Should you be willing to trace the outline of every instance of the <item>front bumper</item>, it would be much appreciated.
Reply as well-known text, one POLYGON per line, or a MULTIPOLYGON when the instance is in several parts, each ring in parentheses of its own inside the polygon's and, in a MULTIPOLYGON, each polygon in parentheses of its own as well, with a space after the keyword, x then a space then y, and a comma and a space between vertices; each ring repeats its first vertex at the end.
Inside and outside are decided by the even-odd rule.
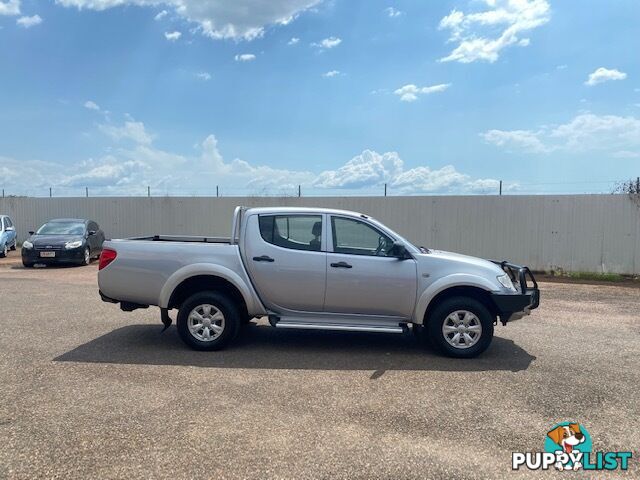
POLYGON ((33 264, 46 264, 69 263, 82 263, 84 260, 84 246, 73 249, 40 250, 35 248, 25 249, 23 248, 21 252, 23 261, 33 264), (41 257, 40 252, 52 252, 56 255, 53 257, 41 257))
POLYGON ((498 265, 508 274, 517 290, 517 293, 493 293, 491 297, 502 323, 506 325, 507 322, 517 320, 529 314, 531 310, 535 309, 539 306, 540 300, 540 292, 536 281, 532 273, 529 268, 505 262, 492 261, 498 265), (529 285, 528 278, 531 282, 529 285))

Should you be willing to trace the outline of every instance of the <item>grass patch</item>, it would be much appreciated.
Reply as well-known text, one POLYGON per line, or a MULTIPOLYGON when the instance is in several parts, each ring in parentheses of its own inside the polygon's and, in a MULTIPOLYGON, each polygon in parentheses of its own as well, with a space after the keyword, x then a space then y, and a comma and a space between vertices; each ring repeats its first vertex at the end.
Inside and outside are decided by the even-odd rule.
POLYGON ((605 273, 583 272, 567 272, 566 276, 572 279, 581 280, 603 281, 608 282, 621 282, 629 279, 621 274, 611 273, 605 273))

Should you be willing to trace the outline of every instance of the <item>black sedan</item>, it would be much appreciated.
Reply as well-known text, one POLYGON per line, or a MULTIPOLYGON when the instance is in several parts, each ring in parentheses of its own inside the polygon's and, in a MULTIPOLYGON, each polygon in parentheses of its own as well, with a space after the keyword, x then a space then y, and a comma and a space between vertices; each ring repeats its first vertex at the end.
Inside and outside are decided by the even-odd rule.
POLYGON ((29 232, 30 236, 22 245, 22 262, 25 267, 31 267, 35 264, 71 263, 82 265, 89 265, 91 259, 100 255, 105 237, 103 232, 95 221, 80 219, 54 219, 44 224, 35 232, 29 232))

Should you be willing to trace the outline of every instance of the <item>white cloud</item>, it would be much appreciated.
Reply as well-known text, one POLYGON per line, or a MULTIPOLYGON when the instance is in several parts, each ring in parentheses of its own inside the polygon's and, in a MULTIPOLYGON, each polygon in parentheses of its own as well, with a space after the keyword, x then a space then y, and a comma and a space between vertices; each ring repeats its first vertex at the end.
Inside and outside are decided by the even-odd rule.
POLYGON ((550 7, 547 0, 483 0, 488 9, 483 11, 467 14, 455 9, 440 21, 439 29, 450 31, 449 41, 458 44, 449 55, 440 59, 441 62, 455 61, 466 63, 481 61, 495 62, 503 49, 512 45, 527 46, 530 42, 529 38, 521 38, 521 35, 543 25, 550 20, 550 7))
POLYGON ((496 191, 499 181, 492 179, 473 179, 469 176, 459 172, 451 165, 445 166, 439 169, 431 169, 427 165, 405 170, 403 161, 396 152, 387 152, 382 154, 369 150, 365 150, 360 154, 353 158, 344 165, 336 170, 323 171, 313 183, 314 187, 336 189, 353 189, 382 186, 385 182, 394 190, 403 193, 432 192, 430 193, 452 191, 478 193, 488 190, 496 191))
POLYGON ((402 87, 395 90, 393 94, 400 96, 400 100, 407 102, 412 102, 418 99, 418 95, 425 94, 429 94, 443 91, 449 88, 452 84, 448 83, 424 87, 418 87, 413 84, 408 84, 402 87))
POLYGON ((16 23, 21 26, 25 28, 30 28, 37 25, 42 24, 43 20, 38 14, 31 16, 23 16, 16 20, 16 23))
POLYGON ((326 38, 321 41, 317 43, 311 43, 311 46, 316 47, 320 49, 331 49, 336 47, 342 43, 341 39, 337 37, 332 36, 327 38, 326 38))
POLYGON ((266 28, 273 25, 285 25, 294 20, 297 16, 318 4, 322 0, 272 0, 268 1, 260 0, 153 0, 56 0, 58 4, 68 7, 75 7, 79 9, 103 10, 125 5, 148 6, 165 6, 181 18, 196 24, 198 30, 204 35, 213 39, 252 40, 262 36, 266 28))
POLYGON ((233 58, 238 62, 247 62, 252 61, 256 59, 256 56, 253 54, 238 54, 233 58))
POLYGON ((341 72, 337 70, 332 70, 323 74, 322 76, 328 78, 337 76, 341 75, 341 72))
POLYGON ((293 45, 298 44, 300 39, 297 37, 292 37, 288 42, 287 44, 289 45, 293 45))
POLYGON ((168 11, 167 10, 163 10, 161 11, 155 15, 154 20, 157 21, 161 20, 162 19, 168 15, 168 11))
POLYGON ((99 106, 94 102, 90 100, 89 100, 84 103, 84 107, 91 110, 99 111, 101 110, 99 106))
POLYGON ((585 85, 592 86, 608 81, 617 80, 623 80, 627 78, 627 74, 616 69, 609 69, 602 67, 600 67, 590 74, 587 80, 585 81, 585 85))
POLYGON ((117 126, 110 124, 102 124, 98 126, 101 131, 116 141, 124 140, 130 140, 138 144, 145 145, 151 144, 154 136, 147 132, 143 122, 138 122, 132 119, 128 119, 122 126, 117 126))
POLYGON ((178 31, 175 31, 171 32, 165 32, 164 35, 166 39, 173 42, 173 41, 177 41, 182 35, 182 33, 178 31))
POLYGON ((385 10, 386 14, 387 12, 388 17, 393 18, 401 16, 403 13, 402 11, 398 10, 393 7, 387 7, 385 10))
POLYGON ((0 16, 13 16, 21 14, 20 6, 21 4, 20 0, 8 0, 6 1, 0 0, 0 16))
POLYGON ((597 115, 590 113, 581 113, 565 124, 540 127, 537 131, 525 130, 514 130, 510 131, 496 130, 490 130, 480 135, 489 143, 515 151, 535 153, 549 153, 557 151, 572 153, 581 153, 593 151, 607 152, 614 156, 615 152, 640 152, 640 119, 631 116, 625 117, 610 115, 597 115))
POLYGON ((523 150, 528 152, 539 153, 546 152, 547 148, 538 137, 539 133, 526 130, 503 131, 494 129, 481 134, 485 141, 492 144, 512 150, 523 150))
POLYGON ((208 81, 212 78, 211 74, 210 74, 206 72, 199 72, 201 73, 197 73, 196 76, 197 78, 204 81, 208 81))

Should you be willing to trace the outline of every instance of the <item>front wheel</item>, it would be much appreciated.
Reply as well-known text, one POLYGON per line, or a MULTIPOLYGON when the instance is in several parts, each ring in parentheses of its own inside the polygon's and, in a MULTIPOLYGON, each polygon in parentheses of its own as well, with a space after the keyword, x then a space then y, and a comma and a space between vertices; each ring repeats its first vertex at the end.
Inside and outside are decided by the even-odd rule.
POLYGON ((193 349, 206 351, 219 350, 225 347, 237 336, 242 320, 234 303, 224 295, 217 292, 210 291, 197 293, 188 298, 180 307, 177 320, 177 329, 182 340, 193 349))
POLYGON ((86 266, 87 266, 90 264, 91 260, 91 255, 89 247, 85 248, 83 255, 83 259, 81 265, 86 266))
POLYGON ((459 358, 471 358, 477 356, 488 348, 492 340, 493 334, 493 325, 494 317, 484 305, 476 299, 468 297, 453 297, 445 300, 430 313, 426 326, 429 339, 434 347, 446 355, 459 358))

